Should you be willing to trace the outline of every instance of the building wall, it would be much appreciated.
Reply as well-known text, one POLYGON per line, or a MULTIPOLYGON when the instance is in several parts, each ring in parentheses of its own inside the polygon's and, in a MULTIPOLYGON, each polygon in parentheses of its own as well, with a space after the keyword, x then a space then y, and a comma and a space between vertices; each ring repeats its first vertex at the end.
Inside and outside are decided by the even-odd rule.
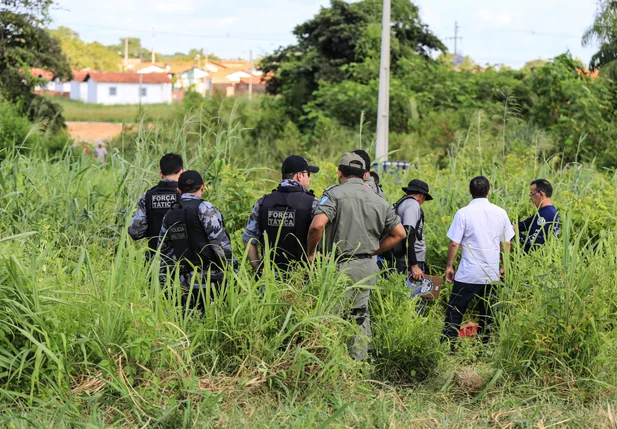
POLYGON ((88 100, 88 82, 84 82, 70 81, 70 99, 73 100, 87 102, 88 100))
MULTIPOLYGON (((88 103, 95 103, 108 105, 119 104, 139 104, 140 100, 139 93, 140 84, 136 83, 97 83, 89 79, 88 94, 88 103), (110 88, 116 88, 116 96, 110 95, 110 88)), ((142 84, 141 87, 146 90, 146 95, 141 97, 141 104, 171 103, 172 99, 172 86, 170 82, 169 84, 142 84)))

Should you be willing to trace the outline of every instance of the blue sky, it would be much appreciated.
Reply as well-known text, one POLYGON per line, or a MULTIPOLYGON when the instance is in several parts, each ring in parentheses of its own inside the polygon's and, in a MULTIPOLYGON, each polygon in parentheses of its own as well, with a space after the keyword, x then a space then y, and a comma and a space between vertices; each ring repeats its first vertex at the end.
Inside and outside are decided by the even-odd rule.
MULTIPOLYGON (((156 30, 155 50, 164 53, 185 52, 192 48, 203 48, 225 58, 248 58, 250 50, 257 56, 269 53, 279 46, 294 42, 291 33, 294 26, 314 16, 320 8, 329 4, 329 0, 171 0, 108 0, 95 4, 81 0, 59 0, 58 8, 53 11, 54 26, 65 25, 77 31, 84 40, 111 44, 126 36, 141 37, 145 48, 152 49, 152 27, 156 30)), ((580 41, 583 33, 593 20, 596 4, 594 0, 573 1, 568 0, 415 0, 421 11, 422 20, 453 50, 453 42, 445 39, 454 35, 454 22, 459 21, 459 53, 471 56, 478 64, 503 63, 517 68, 532 59, 553 57, 568 50, 587 63, 595 48, 582 48, 580 41)))

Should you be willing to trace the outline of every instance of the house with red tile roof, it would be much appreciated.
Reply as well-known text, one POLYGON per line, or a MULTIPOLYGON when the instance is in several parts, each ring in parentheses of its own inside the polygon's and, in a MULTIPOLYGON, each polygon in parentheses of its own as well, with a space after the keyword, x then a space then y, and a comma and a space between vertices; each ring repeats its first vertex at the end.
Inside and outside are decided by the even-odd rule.
POLYGON ((89 103, 110 105, 115 104, 148 104, 171 103, 172 99, 172 82, 168 75, 164 73, 144 73, 142 74, 134 72, 89 72, 84 79, 88 86, 86 102, 89 103))

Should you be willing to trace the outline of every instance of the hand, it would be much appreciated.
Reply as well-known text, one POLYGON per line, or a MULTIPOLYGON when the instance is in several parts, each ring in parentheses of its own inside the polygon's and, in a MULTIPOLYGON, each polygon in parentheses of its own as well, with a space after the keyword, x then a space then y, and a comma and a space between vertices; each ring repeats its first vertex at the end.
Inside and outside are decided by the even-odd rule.
POLYGON ((455 271, 453 267, 452 266, 448 266, 447 268, 446 266, 446 281, 450 283, 453 283, 454 281, 455 271))
POLYGON ((424 278, 424 274, 418 265, 413 265, 412 268, 411 274, 414 280, 421 280, 424 278))
POLYGON ((504 267, 500 267, 499 270, 499 272, 500 276, 504 276, 505 274, 505 272, 504 267))
POLYGON ((315 258, 315 254, 311 255, 308 255, 308 261, 311 265, 313 263, 315 258))

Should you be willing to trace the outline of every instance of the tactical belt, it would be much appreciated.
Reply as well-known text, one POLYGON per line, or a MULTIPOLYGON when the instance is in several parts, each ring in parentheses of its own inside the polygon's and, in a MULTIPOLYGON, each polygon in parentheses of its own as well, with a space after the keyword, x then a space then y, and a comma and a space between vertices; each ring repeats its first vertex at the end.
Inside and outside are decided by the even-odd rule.
POLYGON ((343 254, 341 259, 346 260, 366 259, 370 259, 374 256, 370 254, 343 254))

